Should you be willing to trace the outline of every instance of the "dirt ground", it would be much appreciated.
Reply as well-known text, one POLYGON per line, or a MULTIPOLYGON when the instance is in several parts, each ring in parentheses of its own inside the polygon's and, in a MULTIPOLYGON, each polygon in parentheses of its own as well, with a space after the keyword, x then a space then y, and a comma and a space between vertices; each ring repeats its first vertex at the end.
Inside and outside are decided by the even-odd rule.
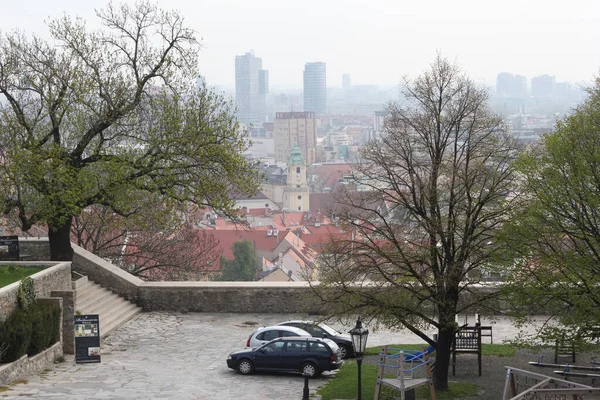
MULTIPOLYGON (((502 399, 506 380, 506 366, 549 376, 556 379, 565 379, 561 376, 552 372, 561 368, 542 368, 530 365, 530 361, 537 362, 543 356, 542 363, 554 363, 554 352, 551 348, 541 352, 524 349, 519 349, 515 355, 510 357, 490 356, 484 356, 482 360, 482 376, 478 376, 477 355, 473 354, 457 355, 456 368, 456 374, 452 376, 452 369, 450 365, 449 381, 467 382, 480 386, 480 391, 477 396, 471 399, 490 400, 497 400, 502 399)), ((590 353, 582 354, 577 353, 575 365, 592 366, 591 361, 595 360, 600 362, 600 353, 590 353)), ((589 378, 569 378, 570 381, 575 381, 589 386, 600 387, 600 377, 593 380, 589 378)), ((520 391, 526 387, 530 387, 531 383, 522 379, 517 383, 520 391)), ((560 359, 559 364, 572 364, 572 360, 560 359)), ((365 362, 378 363, 378 358, 374 356, 365 362)))

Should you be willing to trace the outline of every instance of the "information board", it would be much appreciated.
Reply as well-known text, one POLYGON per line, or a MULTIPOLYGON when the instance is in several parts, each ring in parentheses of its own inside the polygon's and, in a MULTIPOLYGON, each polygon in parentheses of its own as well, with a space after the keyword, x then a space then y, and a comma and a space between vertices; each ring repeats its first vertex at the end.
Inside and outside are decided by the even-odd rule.
POLYGON ((20 261, 19 247, 18 236, 0 236, 0 260, 20 261))
POLYGON ((97 363, 101 362, 100 349, 100 340, 99 315, 95 314, 88 315, 75 315, 74 319, 75 339, 75 359, 76 363, 97 363))

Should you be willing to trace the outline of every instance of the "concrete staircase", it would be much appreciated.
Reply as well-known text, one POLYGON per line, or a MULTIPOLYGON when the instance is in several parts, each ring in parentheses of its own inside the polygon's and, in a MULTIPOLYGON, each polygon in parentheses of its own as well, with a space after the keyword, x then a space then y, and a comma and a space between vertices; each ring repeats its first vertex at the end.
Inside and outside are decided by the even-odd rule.
POLYGON ((112 292, 93 282, 88 280, 86 276, 74 282, 74 286, 76 293, 76 302, 75 307, 76 313, 83 314, 98 314, 100 322, 100 332, 102 338, 115 329, 122 325, 142 311, 141 308, 112 292))

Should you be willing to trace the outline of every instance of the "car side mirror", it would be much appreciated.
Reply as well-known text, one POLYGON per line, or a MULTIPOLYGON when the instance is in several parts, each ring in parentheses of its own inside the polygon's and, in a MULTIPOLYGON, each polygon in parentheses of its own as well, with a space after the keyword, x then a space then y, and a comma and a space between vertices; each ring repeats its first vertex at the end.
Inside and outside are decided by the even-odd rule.
POLYGON ((322 336, 323 338, 327 338, 328 336, 328 334, 327 333, 323 333, 322 336))

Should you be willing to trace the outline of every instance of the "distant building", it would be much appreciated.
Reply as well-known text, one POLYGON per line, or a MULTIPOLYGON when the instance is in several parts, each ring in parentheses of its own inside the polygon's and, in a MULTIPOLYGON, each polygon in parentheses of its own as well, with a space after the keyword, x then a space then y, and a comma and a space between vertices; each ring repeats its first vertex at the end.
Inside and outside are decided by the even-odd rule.
POLYGON ((380 138, 383 134, 385 129, 385 121, 388 116, 389 112, 384 110, 385 111, 375 111, 374 126, 374 137, 368 139, 376 139, 380 138))
POLYGON ((496 87, 496 91, 498 95, 507 97, 522 98, 527 95, 527 77, 520 75, 515 75, 508 73, 505 72, 498 74, 497 78, 496 87))
POLYGON ((553 96, 555 91, 555 76, 550 76, 545 74, 545 75, 535 77, 531 79, 531 95, 538 98, 549 97, 553 96))
POLYGON ((311 112, 277 112, 275 117, 273 134, 275 151, 275 160, 278 162, 287 162, 293 145, 297 144, 304 159, 308 166, 315 162, 316 152, 316 126, 315 113, 311 112))
POLYGON ((342 75, 342 89, 346 92, 350 90, 351 86, 351 78, 350 74, 346 73, 342 75))
POLYGON ((294 145, 292 148, 289 156, 287 174, 286 187, 283 194, 283 209, 291 211, 307 211, 310 209, 309 198, 309 189, 307 183, 307 167, 298 146, 294 145))
POLYGON ((269 90, 268 75, 268 71, 262 69, 262 60, 251 53, 247 53, 236 57, 235 62, 236 101, 238 109, 236 116, 242 122, 249 124, 259 125, 266 121, 267 117, 266 104, 266 95, 269 90))
POLYGON ((317 114, 326 114, 326 64, 323 62, 313 62, 311 63, 306 63, 303 76, 304 88, 304 111, 313 112, 317 114))

